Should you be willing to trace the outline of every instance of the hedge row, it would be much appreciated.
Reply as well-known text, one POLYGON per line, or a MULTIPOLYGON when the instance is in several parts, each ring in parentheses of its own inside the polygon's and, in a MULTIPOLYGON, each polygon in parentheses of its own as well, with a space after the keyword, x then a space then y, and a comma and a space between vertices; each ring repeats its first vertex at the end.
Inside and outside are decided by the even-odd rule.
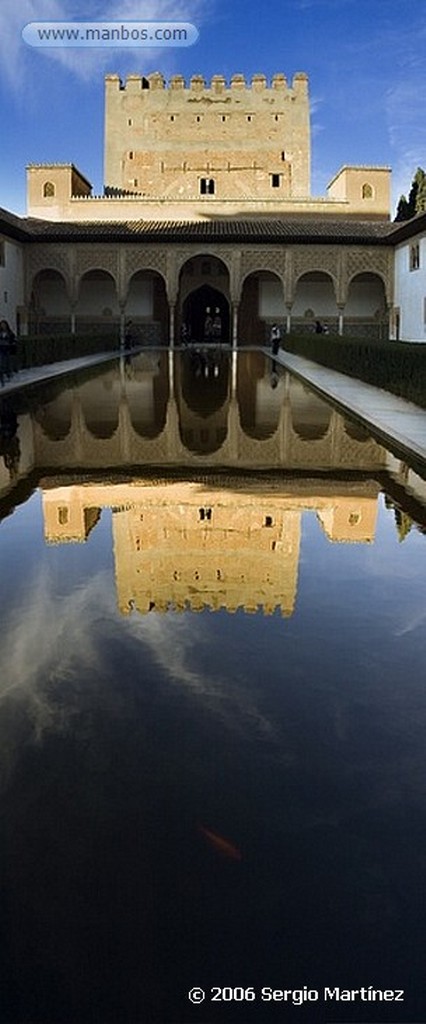
POLYGON ((292 353, 297 354, 393 393, 426 408, 426 344, 389 341, 372 341, 353 338, 325 335, 287 335, 283 342, 283 347, 292 353))
POLYGON ((52 335, 22 336, 18 339, 15 363, 17 369, 24 369, 99 353, 113 351, 119 347, 116 334, 105 335, 99 334, 77 336, 71 335, 52 335))

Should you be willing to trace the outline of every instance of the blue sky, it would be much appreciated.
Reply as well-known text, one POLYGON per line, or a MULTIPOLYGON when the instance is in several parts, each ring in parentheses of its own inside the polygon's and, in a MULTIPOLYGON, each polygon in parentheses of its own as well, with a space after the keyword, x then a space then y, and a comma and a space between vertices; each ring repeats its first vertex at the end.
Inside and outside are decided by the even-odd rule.
POLYGON ((173 73, 210 75, 243 72, 249 79, 253 73, 264 72, 268 77, 280 70, 290 78, 298 70, 309 75, 312 112, 312 195, 324 195, 327 183, 342 164, 383 164, 392 166, 394 200, 408 188, 417 166, 426 166, 426 4, 420 0, 260 0, 135 0, 0 0, 0 121, 2 132, 2 158, 0 164, 0 206, 25 214, 25 164, 32 162, 74 162, 93 184, 95 193, 102 193, 104 73, 120 73, 162 71, 167 78, 173 73), (20 33, 25 24, 34 21, 85 21, 157 20, 191 21, 199 30, 199 40, 188 48, 127 49, 35 49, 23 43, 20 33))

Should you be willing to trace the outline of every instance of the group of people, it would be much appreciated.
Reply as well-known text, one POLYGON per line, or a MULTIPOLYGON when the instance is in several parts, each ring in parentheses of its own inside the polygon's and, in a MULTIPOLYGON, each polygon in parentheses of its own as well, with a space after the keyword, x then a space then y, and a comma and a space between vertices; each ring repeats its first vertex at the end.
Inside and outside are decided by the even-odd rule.
POLYGON ((222 320, 220 314, 220 309, 216 307, 213 316, 210 307, 206 307, 206 315, 204 323, 204 342, 220 342, 222 338, 222 320))
POLYGON ((16 338, 7 321, 4 319, 0 321, 0 384, 6 379, 10 378, 15 369, 17 347, 16 338))
MULTIPOLYGON (((206 344, 219 344, 222 340, 222 319, 220 314, 220 310, 217 306, 214 311, 210 307, 206 307, 202 333, 202 338, 197 337, 194 341, 198 344, 201 341, 206 344)), ((189 323, 183 322, 180 331, 181 342, 184 347, 188 345, 193 341, 191 327, 189 323)))
MULTIPOLYGON (((277 354, 279 350, 281 342, 281 329, 279 325, 275 324, 271 327, 270 336, 270 342, 273 356, 277 354)), ((318 319, 314 323, 314 333, 319 334, 329 334, 329 326, 318 319)))

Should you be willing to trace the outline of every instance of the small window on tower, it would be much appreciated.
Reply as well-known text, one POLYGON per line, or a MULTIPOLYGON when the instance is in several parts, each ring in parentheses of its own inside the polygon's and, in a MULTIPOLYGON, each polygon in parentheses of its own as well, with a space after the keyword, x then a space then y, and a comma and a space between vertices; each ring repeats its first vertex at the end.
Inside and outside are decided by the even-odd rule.
POLYGON ((369 183, 365 183, 362 187, 362 198, 365 199, 372 199, 374 194, 373 192, 373 188, 369 183))
POLYGON ((44 183, 43 190, 43 197, 54 197, 55 195, 55 186, 51 181, 50 183, 49 181, 44 183))
POLYGON ((271 177, 271 187, 276 188, 280 187, 280 175, 278 174, 272 174, 271 177))
POLYGON ((215 183, 214 179, 201 178, 200 181, 200 194, 205 195, 209 194, 211 195, 215 193, 215 183))

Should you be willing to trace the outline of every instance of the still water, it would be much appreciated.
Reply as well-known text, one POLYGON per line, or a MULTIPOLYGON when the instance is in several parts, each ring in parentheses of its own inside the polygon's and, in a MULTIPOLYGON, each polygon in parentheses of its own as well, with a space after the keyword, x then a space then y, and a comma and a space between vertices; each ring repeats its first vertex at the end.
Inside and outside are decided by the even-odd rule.
POLYGON ((0 563, 1 581, 0 712, 1 1024, 147 1024, 395 1022, 425 1021, 426 768, 425 571, 426 484, 421 467, 407 464, 259 354, 249 353, 230 365, 225 356, 206 366, 190 356, 149 353, 0 403, 0 563), (204 990, 204 1002, 190 1002, 192 989, 204 990))

